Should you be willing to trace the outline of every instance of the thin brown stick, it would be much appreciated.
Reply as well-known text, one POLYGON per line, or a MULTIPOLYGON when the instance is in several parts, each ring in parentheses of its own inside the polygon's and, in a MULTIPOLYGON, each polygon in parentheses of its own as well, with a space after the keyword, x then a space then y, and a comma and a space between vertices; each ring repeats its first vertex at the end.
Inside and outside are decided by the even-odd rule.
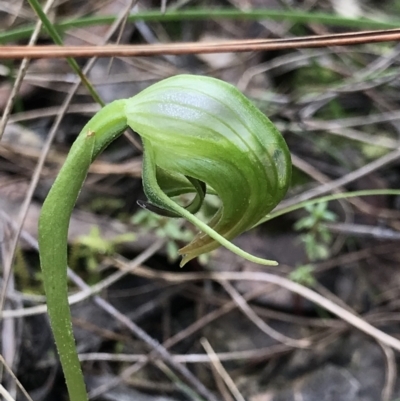
POLYGON ((45 58, 88 57, 121 57, 167 55, 175 55, 209 53, 238 52, 309 48, 318 48, 332 46, 344 46, 371 43, 394 41, 400 41, 400 29, 392 29, 390 30, 381 30, 344 33, 340 34, 317 35, 286 39, 260 39, 225 41, 220 41, 208 43, 191 42, 149 45, 118 45, 96 46, 0 46, 0 59, 45 58))

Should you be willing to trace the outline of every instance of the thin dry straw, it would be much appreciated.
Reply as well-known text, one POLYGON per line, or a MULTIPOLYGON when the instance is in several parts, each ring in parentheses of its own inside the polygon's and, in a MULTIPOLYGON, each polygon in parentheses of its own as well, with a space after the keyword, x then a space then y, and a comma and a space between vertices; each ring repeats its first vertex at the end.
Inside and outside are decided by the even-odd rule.
POLYGON ((285 49, 316 48, 332 46, 344 46, 371 43, 395 41, 400 41, 400 29, 365 31, 354 33, 333 34, 308 36, 291 39, 241 40, 206 43, 193 42, 151 45, 119 45, 97 46, 0 46, 0 59, 45 58, 86 57, 121 57, 144 56, 153 56, 163 54, 174 55, 208 53, 235 52, 279 50, 285 49))

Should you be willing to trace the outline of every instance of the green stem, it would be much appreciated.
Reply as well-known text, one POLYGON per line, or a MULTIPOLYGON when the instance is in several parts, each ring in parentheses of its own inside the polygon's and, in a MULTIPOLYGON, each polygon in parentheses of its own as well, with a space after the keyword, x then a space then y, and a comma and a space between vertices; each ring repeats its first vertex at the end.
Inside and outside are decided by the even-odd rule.
POLYGON ((364 190, 342 193, 329 195, 305 201, 299 203, 295 205, 280 209, 275 212, 271 213, 258 222, 254 227, 271 220, 280 216, 291 212, 297 210, 301 209, 309 205, 313 205, 318 203, 350 198, 357 197, 369 196, 384 195, 400 195, 400 190, 384 189, 379 189, 377 190, 364 190))
MULTIPOLYGON (((56 44, 62 46, 63 42, 57 30, 48 18, 44 12, 41 6, 37 0, 28 0, 32 8, 36 13, 44 26, 53 40, 56 44)), ((84 84, 95 101, 102 106, 106 105, 105 104, 93 86, 82 71, 77 63, 74 58, 66 57, 67 61, 73 70, 80 78, 83 84, 84 84)))
MULTIPOLYGON (((274 10, 262 8, 243 11, 227 8, 203 8, 199 9, 193 8, 184 9, 168 11, 164 14, 157 10, 151 10, 129 15, 128 20, 130 22, 141 21, 150 22, 154 21, 159 22, 168 22, 215 19, 237 19, 258 20, 269 19, 279 21, 286 21, 294 23, 319 23, 327 26, 350 27, 362 29, 382 29, 399 28, 399 21, 382 21, 365 18, 350 18, 332 14, 307 12, 301 11, 274 10)), ((69 29, 112 24, 117 18, 117 16, 111 15, 105 16, 93 16, 64 20, 53 25, 58 32, 63 32, 69 29)), ((0 33, 0 43, 5 43, 29 37, 33 30, 33 26, 29 25, 5 32, 0 33)))
POLYGON ((54 337, 63 369, 71 401, 87 401, 87 395, 82 372, 76 350, 72 329, 70 308, 68 302, 67 275, 67 241, 69 222, 76 201, 92 161, 111 141, 124 131, 126 124, 123 101, 115 101, 104 108, 94 116, 84 128, 71 148, 67 158, 43 205, 39 222, 39 243, 40 257, 49 315, 54 337))

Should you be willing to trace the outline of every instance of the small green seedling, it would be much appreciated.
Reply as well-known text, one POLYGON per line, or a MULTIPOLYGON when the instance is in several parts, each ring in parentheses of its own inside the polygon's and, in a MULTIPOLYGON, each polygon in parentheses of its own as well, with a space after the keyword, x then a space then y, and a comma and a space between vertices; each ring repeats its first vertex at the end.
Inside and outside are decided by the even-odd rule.
POLYGON ((336 221, 337 215, 327 209, 327 202, 321 202, 314 205, 307 205, 305 208, 309 214, 296 222, 294 226, 295 230, 302 230, 306 231, 304 234, 300 235, 300 239, 304 244, 309 261, 313 261, 327 259, 330 254, 330 247, 332 239, 332 236, 330 232, 322 223, 336 221))
POLYGON ((289 278, 293 281, 306 286, 309 287, 313 287, 316 282, 314 275, 313 275, 315 268, 314 266, 310 264, 305 264, 307 265, 301 265, 297 267, 294 271, 290 273, 289 278))
POLYGON ((130 242, 135 241, 136 237, 135 233, 126 233, 118 235, 111 239, 107 239, 102 237, 100 230, 98 226, 94 226, 87 235, 82 235, 77 237, 72 246, 70 258, 71 262, 70 261, 71 266, 75 266, 77 260, 82 258, 85 260, 87 268, 91 271, 95 271, 95 270, 99 263, 99 257, 109 256, 114 254, 118 246, 130 242))

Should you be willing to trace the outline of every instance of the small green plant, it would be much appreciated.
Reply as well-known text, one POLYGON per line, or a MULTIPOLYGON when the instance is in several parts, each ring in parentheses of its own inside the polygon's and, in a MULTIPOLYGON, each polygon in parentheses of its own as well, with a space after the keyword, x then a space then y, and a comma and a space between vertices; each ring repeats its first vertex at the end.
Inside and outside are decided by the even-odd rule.
POLYGON ((93 272, 95 271, 99 263, 99 258, 102 257, 112 255, 116 252, 117 246, 125 243, 134 241, 137 236, 133 233, 126 233, 118 235, 111 239, 106 239, 102 237, 99 227, 93 226, 88 234, 77 237, 72 246, 70 258, 71 266, 75 266, 78 260, 79 259, 83 258, 88 269, 93 272))
POLYGON ((315 279, 313 273, 315 269, 313 265, 309 264, 305 264, 307 265, 301 265, 297 267, 294 271, 290 273, 289 278, 293 281, 306 286, 308 287, 312 287, 315 283, 315 279))
POLYGON ((336 214, 327 209, 327 202, 321 202, 317 204, 305 206, 305 209, 308 213, 308 215, 300 219, 295 223, 294 228, 299 231, 302 230, 306 231, 305 233, 300 235, 300 240, 303 242, 309 261, 314 261, 328 258, 330 254, 330 247, 332 239, 332 236, 328 229, 320 223, 336 221, 337 217, 336 214))
POLYGON ((265 265, 277 265, 275 261, 259 258, 245 252, 231 243, 231 239, 254 226, 277 205, 285 194, 290 183, 291 169, 290 153, 282 136, 272 123, 242 94, 233 86, 213 78, 186 75, 180 75, 162 81, 151 86, 132 98, 114 101, 99 111, 86 125, 71 148, 67 158, 43 205, 39 222, 39 244, 41 265, 51 325, 63 368, 71 401, 87 401, 86 390, 73 336, 67 289, 67 236, 70 217, 91 163, 102 151, 129 126, 141 136, 144 150, 142 177, 144 191, 148 199, 139 203, 143 207, 169 217, 183 217, 196 226, 200 231, 189 244, 178 251, 183 257, 181 265, 198 256, 209 252, 222 245, 246 259, 265 265), (221 205, 207 225, 193 214, 200 210, 208 191, 220 197, 221 205), (191 203, 184 208, 172 198, 189 192, 195 195, 191 203))

